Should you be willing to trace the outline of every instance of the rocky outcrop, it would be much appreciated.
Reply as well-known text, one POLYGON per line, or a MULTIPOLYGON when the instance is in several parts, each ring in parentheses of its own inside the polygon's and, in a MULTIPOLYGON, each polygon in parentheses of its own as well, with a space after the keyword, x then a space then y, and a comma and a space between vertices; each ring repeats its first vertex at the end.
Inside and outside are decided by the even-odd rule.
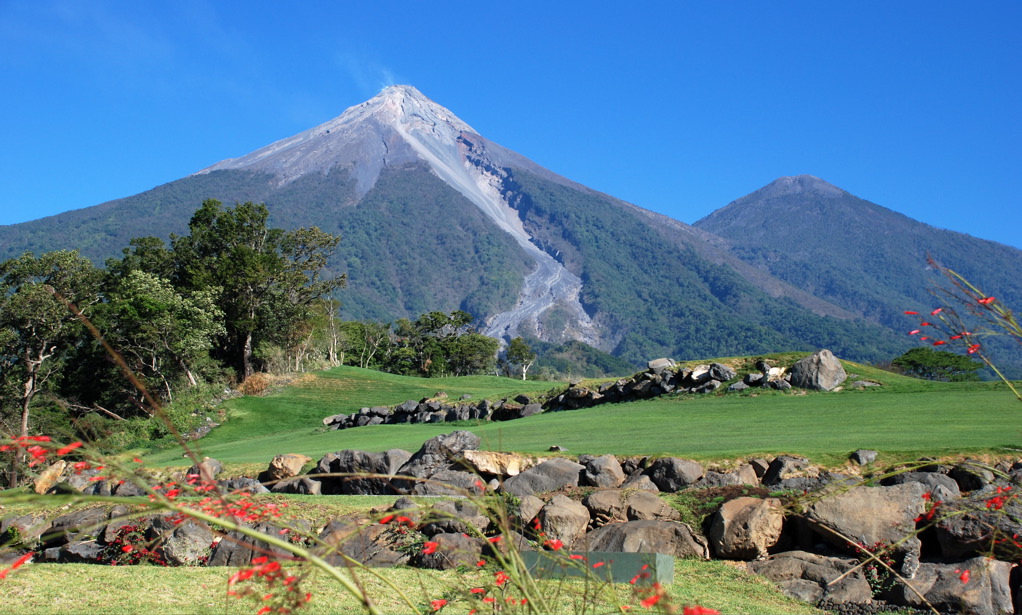
POLYGON ((571 383, 565 390, 541 403, 524 396, 493 402, 489 400, 448 402, 445 396, 436 396, 418 401, 410 400, 393 407, 364 407, 351 414, 337 414, 323 418, 323 425, 334 430, 371 425, 407 423, 433 423, 474 420, 488 421, 502 421, 519 419, 545 412, 581 409, 608 403, 622 403, 676 393, 697 394, 711 393, 729 384, 728 391, 735 392, 754 387, 764 387, 785 390, 795 387, 829 391, 840 385, 847 377, 839 361, 828 350, 822 350, 796 363, 791 369, 774 367, 761 360, 757 365, 758 372, 746 374, 739 380, 736 370, 722 363, 711 363, 678 369, 672 359, 649 360, 647 370, 632 377, 590 387, 578 382, 571 383))

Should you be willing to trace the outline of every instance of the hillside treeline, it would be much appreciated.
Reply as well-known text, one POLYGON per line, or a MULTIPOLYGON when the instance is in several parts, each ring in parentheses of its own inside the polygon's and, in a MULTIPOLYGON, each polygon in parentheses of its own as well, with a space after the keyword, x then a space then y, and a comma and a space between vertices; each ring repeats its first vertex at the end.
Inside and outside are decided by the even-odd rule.
POLYGON ((392 324, 341 322, 337 317, 339 305, 330 296, 347 282, 343 276, 330 276, 325 267, 340 238, 311 227, 287 231, 267 226, 267 207, 249 202, 226 208, 218 201, 208 200, 192 215, 187 236, 171 235, 169 242, 153 237, 133 238, 121 258, 108 260, 102 269, 74 250, 53 251, 37 256, 31 253, 0 263, 0 422, 8 435, 46 434, 69 440, 86 438, 118 450, 168 436, 173 429, 186 434, 213 420, 209 405, 229 387, 245 383, 256 371, 293 372, 348 363, 410 375, 438 376, 494 373, 499 341, 476 333, 467 312, 430 312, 413 321, 400 320, 392 324), (164 408, 163 418, 154 415, 154 406, 164 408))

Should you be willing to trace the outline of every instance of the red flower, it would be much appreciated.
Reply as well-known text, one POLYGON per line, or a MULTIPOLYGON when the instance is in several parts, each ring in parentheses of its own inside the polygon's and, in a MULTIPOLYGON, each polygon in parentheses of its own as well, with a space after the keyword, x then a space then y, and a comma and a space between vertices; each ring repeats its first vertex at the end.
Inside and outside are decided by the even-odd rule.
POLYGON ((544 545, 552 550, 560 550, 563 546, 563 542, 558 539, 549 539, 544 542, 544 545))
POLYGON ((439 542, 424 542, 423 554, 430 554, 435 553, 439 546, 439 542))
POLYGON ((17 560, 8 568, 0 572, 0 580, 4 579, 11 572, 15 570, 20 567, 26 563, 34 556, 34 552, 30 551, 23 555, 17 560))
POLYGON ((477 567, 484 567, 486 564, 485 560, 480 560, 476 562, 477 567))
POLYGON ((933 343, 933 346, 937 346, 946 344, 947 342, 943 340, 940 340, 933 343))
POLYGON ((717 610, 696 605, 697 606, 687 606, 683 608, 683 615, 720 615, 720 611, 717 610))
POLYGON ((598 568, 606 564, 604 563, 606 562, 601 561, 594 564, 593 565, 593 569, 598 568))
POLYGON ((922 322, 921 321, 920 326, 933 326, 933 323, 927 322, 922 322))
MULTIPOLYGON (((969 583, 970 577, 970 570, 965 570, 961 572, 960 577, 961 581, 965 584, 969 583)), ((957 569, 956 572, 958 572, 957 569)))
POLYGON ((447 603, 447 599, 438 599, 431 601, 430 605, 432 610, 436 612, 440 611, 447 603))
POLYGON ((931 317, 932 315, 936 315, 942 312, 943 310, 943 308, 937 308, 930 312, 931 317))
POLYGON ((921 330, 919 329, 915 329, 909 332, 908 331, 908 335, 915 335, 921 332, 921 330))
POLYGON ((57 450, 57 455, 60 456, 66 455, 75 449, 83 445, 82 441, 78 441, 70 444, 57 450))
POLYGON ((995 299, 994 297, 986 297, 978 300, 978 303, 982 305, 988 305, 996 300, 995 299))
POLYGON ((495 584, 500 587, 504 585, 510 580, 510 576, 506 572, 502 571, 495 572, 495 584))
POLYGON ((655 605, 659 601, 662 596, 655 594, 641 601, 640 602, 641 606, 648 609, 655 605))
POLYGON ((495 544, 499 542, 502 538, 501 534, 488 539, 489 542, 495 544))
POLYGON ((917 315, 920 314, 916 311, 905 311, 904 314, 909 315, 917 315))
POLYGON ((380 524, 387 524, 391 522, 395 517, 394 513, 381 518, 379 521, 380 524))
POLYGON ((121 550, 125 553, 129 553, 133 550, 133 546, 129 544, 122 547, 121 550))
POLYGON ((470 588, 470 593, 477 594, 482 594, 486 593, 487 590, 484 588, 472 588, 471 590, 470 588))
POLYGON ((981 348, 980 344, 973 344, 968 348, 967 353, 970 354, 974 354, 981 348))

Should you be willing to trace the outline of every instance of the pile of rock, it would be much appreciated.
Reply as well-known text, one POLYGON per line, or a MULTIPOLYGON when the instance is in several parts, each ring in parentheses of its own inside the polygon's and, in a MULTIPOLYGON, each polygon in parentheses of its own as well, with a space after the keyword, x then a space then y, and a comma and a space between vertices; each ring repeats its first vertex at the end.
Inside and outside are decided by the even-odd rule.
POLYGON ((712 363, 679 369, 671 359, 657 359, 649 362, 647 370, 632 377, 602 384, 595 388, 584 387, 579 380, 572 383, 561 393, 541 403, 524 395, 495 402, 485 400, 474 402, 464 399, 450 403, 443 394, 417 401, 410 400, 396 406, 364 407, 352 414, 337 414, 323 418, 323 424, 333 430, 372 425, 406 423, 436 423, 475 420, 505 421, 523 418, 544 412, 582 409, 606 403, 619 403, 651 398, 674 393, 703 394, 713 392, 730 383, 726 390, 734 392, 753 387, 768 387, 783 390, 798 388, 833 391, 848 378, 839 360, 829 350, 822 350, 797 362, 789 368, 774 367, 763 361, 757 363, 758 372, 749 373, 737 380, 738 373, 728 365, 712 363))

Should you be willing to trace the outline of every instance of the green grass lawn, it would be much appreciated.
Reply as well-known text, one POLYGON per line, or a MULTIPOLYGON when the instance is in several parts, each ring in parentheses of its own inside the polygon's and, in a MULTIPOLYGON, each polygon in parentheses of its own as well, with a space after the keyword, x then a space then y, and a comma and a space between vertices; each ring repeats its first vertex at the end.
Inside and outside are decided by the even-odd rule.
MULTIPOLYGON (((115 567, 86 564, 35 564, 23 567, 3 580, 3 612, 20 615, 62 615, 66 613, 102 613, 106 615, 253 615, 259 607, 255 601, 226 596, 227 580, 237 569, 193 567, 169 568, 150 566, 115 567)), ((720 562, 676 560, 674 582, 665 587, 673 602, 682 605, 703 604, 731 614, 779 613, 794 614, 821 613, 811 606, 785 597, 768 582, 720 562)), ((471 605, 453 596, 466 594, 469 587, 492 584, 492 572, 426 571, 409 568, 377 569, 376 574, 403 589, 419 612, 429 612, 429 601, 447 595, 451 601, 443 613, 467 613, 471 605)), ((599 587, 602 597, 583 611, 580 596, 597 593, 578 581, 567 583, 543 582, 545 596, 557 596, 555 613, 618 613, 617 604, 632 605, 632 612, 644 612, 627 584, 599 587)), ((303 588, 312 594, 312 600, 298 611, 299 615, 349 614, 364 612, 356 600, 323 574, 316 574, 303 582, 303 588)), ((355 575, 385 613, 411 613, 411 608, 381 579, 363 571, 355 575)), ((527 613, 520 606, 509 613, 527 613)))
MULTIPOLYGON (((309 376, 296 385, 265 397, 246 397, 226 402, 232 420, 195 444, 207 455, 229 463, 265 463, 278 453, 302 453, 317 459, 325 453, 345 449, 380 451, 398 447, 414 452, 427 438, 464 428, 482 436, 484 449, 542 453, 557 444, 573 454, 672 455, 707 461, 789 453, 800 454, 826 465, 839 465, 857 448, 877 449, 888 461, 923 455, 1006 453, 1022 447, 1022 406, 1001 383, 940 383, 903 377, 850 363, 847 368, 861 377, 884 382, 882 387, 824 393, 785 393, 766 391, 701 396, 681 395, 621 404, 608 404, 584 410, 550 413, 510 422, 380 425, 331 432, 322 427, 322 418, 331 414, 352 412, 363 406, 390 405, 446 391, 452 400, 469 393, 473 399, 511 397, 519 393, 541 393, 564 384, 520 381, 494 377, 418 379, 344 367, 309 376)), ((174 449, 150 454, 146 460, 155 465, 182 465, 180 452, 174 449)))

